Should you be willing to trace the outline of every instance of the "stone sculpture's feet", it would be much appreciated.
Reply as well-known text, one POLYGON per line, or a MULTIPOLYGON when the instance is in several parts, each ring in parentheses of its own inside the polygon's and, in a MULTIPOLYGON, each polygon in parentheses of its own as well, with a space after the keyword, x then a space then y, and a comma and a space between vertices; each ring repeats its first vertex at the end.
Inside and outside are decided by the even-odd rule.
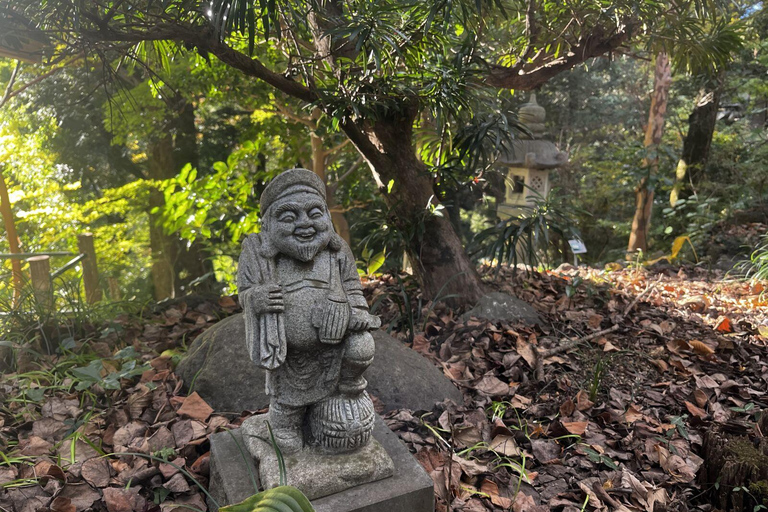
POLYGON ((292 428, 275 428, 273 431, 275 441, 283 454, 291 454, 299 452, 304 446, 302 431, 292 428))
POLYGON ((351 379, 342 379, 339 383, 338 388, 340 393, 347 396, 353 397, 360 394, 362 392, 367 388, 367 381, 363 376, 359 376, 351 379))

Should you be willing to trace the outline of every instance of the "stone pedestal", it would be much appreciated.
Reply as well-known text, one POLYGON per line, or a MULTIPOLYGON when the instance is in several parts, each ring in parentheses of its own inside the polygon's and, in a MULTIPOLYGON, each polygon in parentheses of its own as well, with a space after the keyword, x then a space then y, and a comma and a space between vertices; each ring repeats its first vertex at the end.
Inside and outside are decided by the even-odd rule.
MULTIPOLYGON (((392 433, 378 416, 373 434, 376 444, 367 448, 370 452, 365 455, 381 462, 382 454, 392 461, 391 476, 352 487, 337 493, 311 500, 316 512, 434 512, 433 484, 431 479, 393 432, 392 433)), ((210 492, 220 505, 237 503, 256 493, 254 485, 262 489, 273 485, 262 484, 260 474, 264 474, 270 480, 274 479, 259 468, 249 453, 248 440, 243 438, 243 428, 234 431, 219 433, 211 436, 211 469, 210 492)), ((344 478, 338 471, 328 466, 329 460, 323 461, 323 455, 316 453, 309 453, 315 462, 305 462, 305 472, 338 485, 344 478)), ((361 472, 380 477, 385 468, 372 471, 368 470, 361 472)), ((296 481, 291 468, 287 468, 288 484, 296 481)), ((350 474, 356 479, 361 471, 351 469, 350 474)), ((209 503, 210 510, 216 510, 213 504, 209 503)))
MULTIPOLYGON (((311 500, 338 493, 352 487, 391 477, 394 471, 393 461, 378 441, 374 438, 357 451, 346 454, 328 454, 315 447, 308 447, 294 454, 283 454, 286 478, 286 484, 299 488, 311 500)), ((248 418, 240 429, 245 445, 258 464, 260 482, 264 488, 272 488, 280 485, 280 471, 276 453, 271 443, 267 425, 268 413, 248 418)))

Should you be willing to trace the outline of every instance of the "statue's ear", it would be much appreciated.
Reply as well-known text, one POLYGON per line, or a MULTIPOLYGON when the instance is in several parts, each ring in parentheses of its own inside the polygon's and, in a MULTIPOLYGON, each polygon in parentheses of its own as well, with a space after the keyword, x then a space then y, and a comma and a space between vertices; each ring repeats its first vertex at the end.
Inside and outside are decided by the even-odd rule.
POLYGON ((338 252, 342 249, 345 243, 343 239, 336 233, 334 232, 331 237, 328 246, 331 250, 338 252))

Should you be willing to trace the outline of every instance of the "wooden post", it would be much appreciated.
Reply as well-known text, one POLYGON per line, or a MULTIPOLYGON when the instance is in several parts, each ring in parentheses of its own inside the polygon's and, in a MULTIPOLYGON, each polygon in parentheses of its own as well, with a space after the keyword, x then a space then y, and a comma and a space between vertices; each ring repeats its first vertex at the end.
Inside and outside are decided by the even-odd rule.
POLYGON ((50 272, 50 256, 35 256, 27 259, 30 267, 30 274, 32 287, 35 299, 38 305, 43 309, 47 311, 52 309, 53 305, 53 293, 50 272))
POLYGON ((102 291, 99 285, 99 275, 96 256, 93 239, 93 235, 89 233, 78 234, 78 246, 79 252, 86 255, 86 258, 82 261, 83 265, 83 279, 87 303, 91 304, 97 302, 102 299, 102 291))

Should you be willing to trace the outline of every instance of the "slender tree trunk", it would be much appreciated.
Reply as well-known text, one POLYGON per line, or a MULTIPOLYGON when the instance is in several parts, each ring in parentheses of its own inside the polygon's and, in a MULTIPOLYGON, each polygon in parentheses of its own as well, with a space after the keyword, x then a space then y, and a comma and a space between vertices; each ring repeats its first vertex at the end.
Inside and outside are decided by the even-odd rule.
POLYGON ((412 138, 414 113, 402 118, 381 119, 363 129, 356 125, 346 124, 344 130, 367 161, 389 207, 397 210, 397 215, 390 220, 403 235, 406 240, 406 251, 412 263, 414 275, 421 284, 424 295, 429 299, 439 299, 438 295, 458 295, 450 301, 456 305, 476 302, 485 292, 474 264, 469 259, 456 232, 444 212, 434 209, 440 204, 432 185, 433 181, 425 166, 415 154, 412 138), (391 193, 387 192, 389 182, 393 183, 391 193))
MULTIPOLYGON (((172 235, 173 239, 172 259, 175 275, 174 291, 177 296, 190 291, 189 286, 190 282, 208 274, 212 276, 196 286, 195 290, 199 292, 206 292, 213 291, 216 287, 216 281, 212 274, 213 266, 202 243, 198 241, 188 243, 182 240, 177 235, 172 235)), ((174 176, 188 163, 196 169, 199 165, 199 156, 197 138, 198 133, 195 123, 195 114, 193 105, 181 100, 180 105, 170 123, 170 131, 174 134, 173 145, 173 163, 172 172, 174 176)))
POLYGON ((722 85, 720 81, 705 88, 700 92, 698 101, 688 119, 689 128, 683 143, 682 153, 676 169, 675 183, 670 194, 670 205, 674 206, 679 199, 690 197, 694 192, 693 187, 700 179, 707 160, 716 124, 722 85))
MULTIPOLYGON (((349 244, 351 243, 350 231, 348 222, 343 212, 340 208, 335 199, 335 187, 328 185, 327 174, 327 160, 329 153, 324 147, 322 138, 316 135, 315 131, 311 129, 310 130, 312 161, 312 170, 316 174, 326 183, 326 200, 336 232, 349 244)), ((321 113, 320 109, 314 108, 312 117, 316 126, 321 113)))
MULTIPOLYGON (((213 271, 212 266, 200 242, 188 244, 175 235, 166 233, 162 225, 162 210, 165 204, 165 198, 160 190, 152 189, 149 197, 150 242, 152 257, 152 274, 155 300, 175 297, 189 291, 188 286, 191 281, 213 271), (156 207, 159 213, 151 213, 156 207)), ((189 103, 181 102, 174 112, 169 115, 168 123, 164 131, 166 135, 152 143, 150 147, 148 165, 148 177, 152 180, 165 180, 173 177, 188 163, 194 167, 198 167, 197 134, 195 125, 194 110, 189 103)), ((210 286, 202 286, 203 291, 213 288, 215 279, 209 279, 210 286)))
MULTIPOLYGON (((154 297, 157 301, 175 297, 175 279, 173 246, 176 238, 166 234, 162 225, 162 212, 165 202, 163 193, 158 189, 152 188, 149 194, 149 228, 152 265, 151 272, 154 291, 154 297), (152 212, 157 209, 157 213, 152 212)), ((148 177, 152 180, 164 180, 173 176, 174 166, 172 149, 173 141, 171 135, 167 135, 161 139, 156 141, 151 145, 148 156, 148 177)))
MULTIPOLYGON (((18 254, 21 252, 18 239, 15 222, 4 175, 0 166, 0 213, 2 215, 11 254, 18 254)), ((23 284, 23 278, 21 270, 21 260, 15 258, 11 259, 13 286, 14 284, 13 299, 13 306, 16 306, 21 297, 23 284)))
POLYGON ((654 195, 654 179, 658 171, 658 149, 661 142, 671 82, 671 67, 667 53, 660 52, 656 57, 654 79, 654 88, 651 100, 648 123, 645 134, 644 144, 649 154, 643 161, 643 165, 647 170, 647 174, 641 181, 635 189, 636 199, 636 207, 628 247, 628 252, 633 253, 639 250, 647 253, 648 247, 648 239, 654 195))

